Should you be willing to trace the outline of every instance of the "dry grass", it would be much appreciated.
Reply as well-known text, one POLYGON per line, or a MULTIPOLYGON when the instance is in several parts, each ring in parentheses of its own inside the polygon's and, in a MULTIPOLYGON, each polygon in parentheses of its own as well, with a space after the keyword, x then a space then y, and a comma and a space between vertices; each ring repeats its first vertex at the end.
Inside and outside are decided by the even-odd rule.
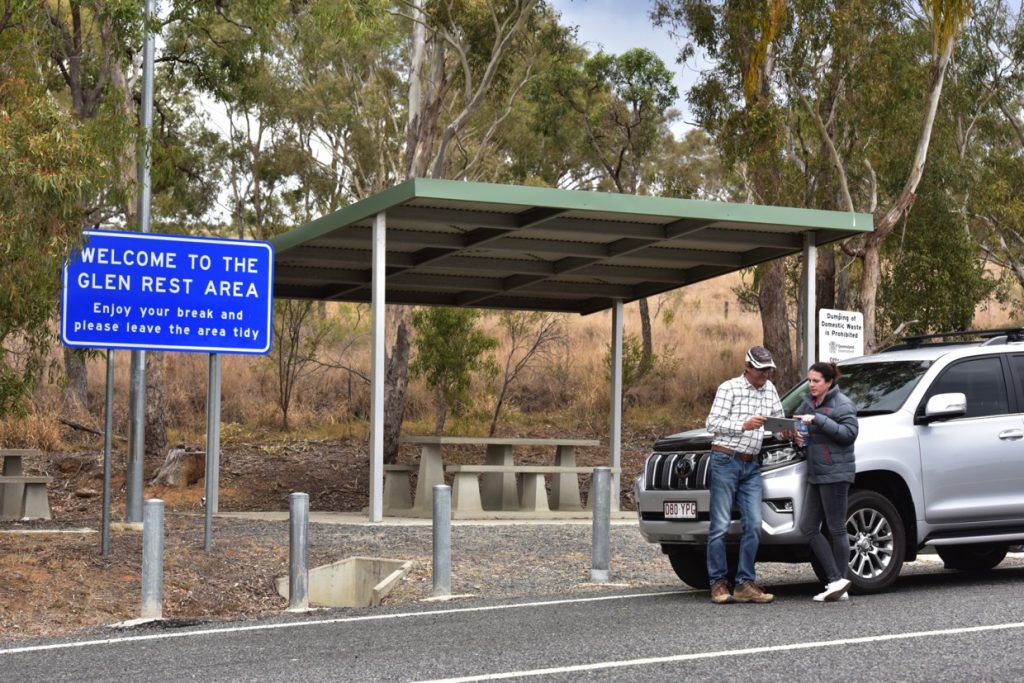
MULTIPOLYGON (((650 298, 656 366, 642 382, 627 388, 624 417, 640 428, 681 429, 699 424, 719 382, 738 371, 745 347, 762 339, 759 314, 741 309, 733 292, 741 276, 732 274, 650 298)), ((552 426, 575 433, 605 431, 608 401, 607 355, 610 347, 611 313, 606 311, 588 316, 563 315, 566 340, 535 361, 513 387, 497 427, 500 434, 528 434, 552 426)), ((314 438, 358 438, 365 434, 369 408, 369 386, 359 377, 339 368, 321 368, 303 379, 296 388, 290 415, 292 433, 314 438)), ((281 436, 274 367, 269 357, 223 356, 222 439, 262 440, 281 436)), ((36 395, 36 412, 25 421, 0 420, 0 446, 35 446, 50 452, 93 443, 96 438, 61 427, 56 417, 64 417, 101 430, 106 366, 101 354, 88 361, 90 395, 87 411, 63 405, 64 392, 54 385, 42 385, 36 395)), ((163 354, 165 385, 165 415, 171 443, 205 444, 208 362, 206 354, 163 354)), ((450 417, 446 429, 451 433, 486 434, 495 402, 496 386, 480 378, 475 389, 476 403, 461 417, 450 417)), ((432 432, 434 423, 434 397, 421 382, 412 380, 407 396, 406 429, 411 432, 432 432)), ((118 352, 115 359, 114 433, 124 437, 128 434, 129 353, 118 352)), ((978 306, 975 327, 998 327, 1008 324, 1009 313, 993 301, 978 306)), ((366 339, 361 338, 342 358, 330 358, 366 373, 370 363, 366 339)), ((509 351, 496 312, 485 312, 483 326, 503 343, 495 357, 501 363, 509 351)), ((625 307, 625 333, 639 339, 640 328, 637 305, 625 307)), ((328 313, 343 319, 341 304, 328 304, 328 313)))

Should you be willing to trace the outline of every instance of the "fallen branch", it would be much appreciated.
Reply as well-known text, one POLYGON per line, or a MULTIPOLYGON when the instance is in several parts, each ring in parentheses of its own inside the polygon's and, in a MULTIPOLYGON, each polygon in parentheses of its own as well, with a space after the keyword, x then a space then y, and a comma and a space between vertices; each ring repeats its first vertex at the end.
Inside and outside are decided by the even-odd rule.
MULTIPOLYGON (((69 420, 64 417, 59 418, 59 422, 74 429, 91 433, 100 436, 104 436, 104 432, 95 429, 69 420)), ((125 437, 117 434, 112 434, 113 438, 126 442, 129 440, 125 437)))

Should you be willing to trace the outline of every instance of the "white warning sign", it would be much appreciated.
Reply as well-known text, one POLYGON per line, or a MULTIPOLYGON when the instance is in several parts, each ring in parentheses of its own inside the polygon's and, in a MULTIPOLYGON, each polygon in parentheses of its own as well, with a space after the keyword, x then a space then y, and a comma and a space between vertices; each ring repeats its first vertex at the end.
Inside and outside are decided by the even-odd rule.
POLYGON ((864 329, 863 314, 859 312, 830 309, 820 309, 819 314, 818 336, 819 348, 818 357, 820 361, 831 362, 838 362, 845 359, 864 355, 864 329))

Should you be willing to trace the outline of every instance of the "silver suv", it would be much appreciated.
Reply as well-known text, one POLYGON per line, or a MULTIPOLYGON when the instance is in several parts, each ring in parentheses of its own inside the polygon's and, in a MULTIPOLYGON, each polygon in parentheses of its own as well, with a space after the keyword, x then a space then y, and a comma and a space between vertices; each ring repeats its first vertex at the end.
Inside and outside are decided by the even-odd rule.
MULTIPOLYGON (((913 561, 921 548, 932 545, 947 567, 962 570, 988 570, 1002 562, 1010 546, 1024 542, 1024 329, 961 332, 908 338, 883 352, 841 362, 840 387, 857 405, 860 430, 856 446, 856 481, 850 489, 847 528, 850 545, 849 577, 856 593, 883 591, 895 581, 904 562, 913 561)), ((706 544, 709 519, 708 472, 711 434, 697 429, 658 440, 634 486, 641 533, 647 541, 660 544, 680 579, 693 587, 707 587, 706 544)), ((815 563, 798 529, 804 503, 806 466, 802 452, 791 443, 766 435, 760 459, 764 480, 763 519, 758 561, 815 563)), ((728 535, 730 567, 733 574, 740 533, 737 511, 728 535)), ((806 384, 801 382, 781 399, 787 416, 797 407, 806 384)))

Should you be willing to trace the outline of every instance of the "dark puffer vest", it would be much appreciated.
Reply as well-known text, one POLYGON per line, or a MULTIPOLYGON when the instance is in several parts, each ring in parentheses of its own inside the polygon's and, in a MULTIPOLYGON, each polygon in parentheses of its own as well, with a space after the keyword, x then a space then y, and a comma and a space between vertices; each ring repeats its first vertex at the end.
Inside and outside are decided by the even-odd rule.
POLYGON ((853 484, 855 475, 854 443, 858 434, 859 427, 854 403, 839 390, 837 383, 833 385, 816 408, 808 392, 792 415, 814 414, 814 421, 809 426, 809 442, 807 447, 808 481, 813 484, 823 484, 845 482, 853 484))

